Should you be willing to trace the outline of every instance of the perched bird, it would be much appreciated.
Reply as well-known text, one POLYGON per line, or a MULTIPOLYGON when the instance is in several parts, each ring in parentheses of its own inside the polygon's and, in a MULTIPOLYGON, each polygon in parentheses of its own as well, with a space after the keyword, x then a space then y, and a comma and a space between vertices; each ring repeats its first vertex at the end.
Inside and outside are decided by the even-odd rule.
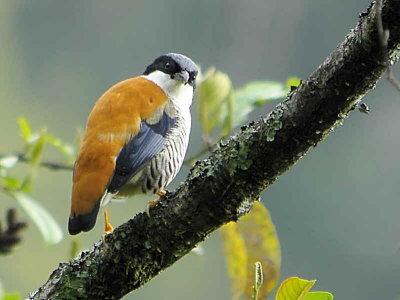
MULTIPOLYGON (((68 227, 69 233, 73 235, 91 230, 95 225, 99 207, 107 204, 116 196, 127 196, 151 192, 162 197, 165 193, 165 188, 177 174, 183 162, 188 144, 191 122, 190 107, 192 102, 198 68, 190 58, 180 54, 170 53, 159 57, 147 67, 142 75, 117 83, 102 95, 96 103, 88 119, 85 135, 74 167, 70 217, 68 227)), ((108 222, 106 217, 106 227, 108 222)))

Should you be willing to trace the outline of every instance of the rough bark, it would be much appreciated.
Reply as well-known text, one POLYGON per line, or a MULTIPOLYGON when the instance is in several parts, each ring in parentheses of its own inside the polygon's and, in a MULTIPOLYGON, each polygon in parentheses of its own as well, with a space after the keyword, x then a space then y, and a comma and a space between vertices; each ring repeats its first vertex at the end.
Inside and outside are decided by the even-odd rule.
MULTIPOLYGON (((151 211, 151 219, 142 213, 122 225, 89 250, 82 253, 75 259, 67 263, 61 263, 42 287, 31 295, 29 299, 117 299, 146 283, 160 272, 185 255, 212 232, 227 222, 236 220, 250 209, 253 201, 257 200, 261 192, 270 185, 308 151, 329 135, 336 124, 342 122, 360 99, 374 86, 387 68, 387 63, 382 62, 382 55, 376 23, 376 11, 372 5, 366 13, 361 14, 358 24, 345 39, 308 78, 266 117, 242 127, 239 133, 217 147, 208 159, 197 163, 186 180, 176 191, 169 193, 161 203, 151 211)), ((385 0, 383 4, 381 14, 384 28, 389 29, 388 56, 392 63, 398 60, 400 52, 400 0, 385 0)))

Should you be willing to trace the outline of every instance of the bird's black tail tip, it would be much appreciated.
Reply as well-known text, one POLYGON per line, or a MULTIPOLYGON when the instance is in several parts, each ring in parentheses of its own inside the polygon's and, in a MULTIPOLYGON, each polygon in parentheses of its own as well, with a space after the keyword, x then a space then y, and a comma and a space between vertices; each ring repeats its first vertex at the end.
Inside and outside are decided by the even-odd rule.
POLYGON ((79 215, 74 216, 69 218, 68 226, 68 230, 71 235, 74 235, 78 234, 83 231, 85 232, 89 231, 95 226, 96 222, 97 216, 99 209, 100 202, 98 202, 95 207, 91 212, 85 214, 79 215))

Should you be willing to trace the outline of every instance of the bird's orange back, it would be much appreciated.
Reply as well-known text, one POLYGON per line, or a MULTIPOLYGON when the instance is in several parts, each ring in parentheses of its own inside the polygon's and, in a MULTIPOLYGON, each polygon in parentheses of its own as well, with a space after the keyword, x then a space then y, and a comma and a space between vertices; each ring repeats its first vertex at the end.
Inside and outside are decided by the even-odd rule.
POLYGON ((114 172, 116 158, 122 147, 139 132, 141 120, 145 120, 161 106, 165 105, 168 98, 164 91, 151 81, 141 77, 135 77, 116 84, 100 97, 89 116, 85 135, 75 165, 73 179, 73 184, 71 200, 71 217, 91 213, 101 199, 114 172))

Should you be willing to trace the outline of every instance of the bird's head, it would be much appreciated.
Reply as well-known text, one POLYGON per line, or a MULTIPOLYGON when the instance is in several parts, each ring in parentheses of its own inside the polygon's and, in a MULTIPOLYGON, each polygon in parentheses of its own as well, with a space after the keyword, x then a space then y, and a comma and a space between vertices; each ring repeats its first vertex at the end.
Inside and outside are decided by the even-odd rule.
POLYGON ((154 62, 148 66, 142 76, 143 77, 153 82, 157 85, 167 94, 174 105, 182 109, 187 109, 191 106, 194 90, 196 86, 196 79, 198 72, 198 68, 194 62, 189 58, 183 55, 174 53, 170 53, 156 58, 154 62))
POLYGON ((167 78, 173 81, 176 81, 176 84, 180 84, 189 85, 195 88, 196 79, 198 72, 198 68, 194 62, 189 58, 181 54, 169 53, 170 54, 163 55, 155 59, 155 61, 147 67, 143 75, 154 77, 158 76, 167 79, 167 78))

